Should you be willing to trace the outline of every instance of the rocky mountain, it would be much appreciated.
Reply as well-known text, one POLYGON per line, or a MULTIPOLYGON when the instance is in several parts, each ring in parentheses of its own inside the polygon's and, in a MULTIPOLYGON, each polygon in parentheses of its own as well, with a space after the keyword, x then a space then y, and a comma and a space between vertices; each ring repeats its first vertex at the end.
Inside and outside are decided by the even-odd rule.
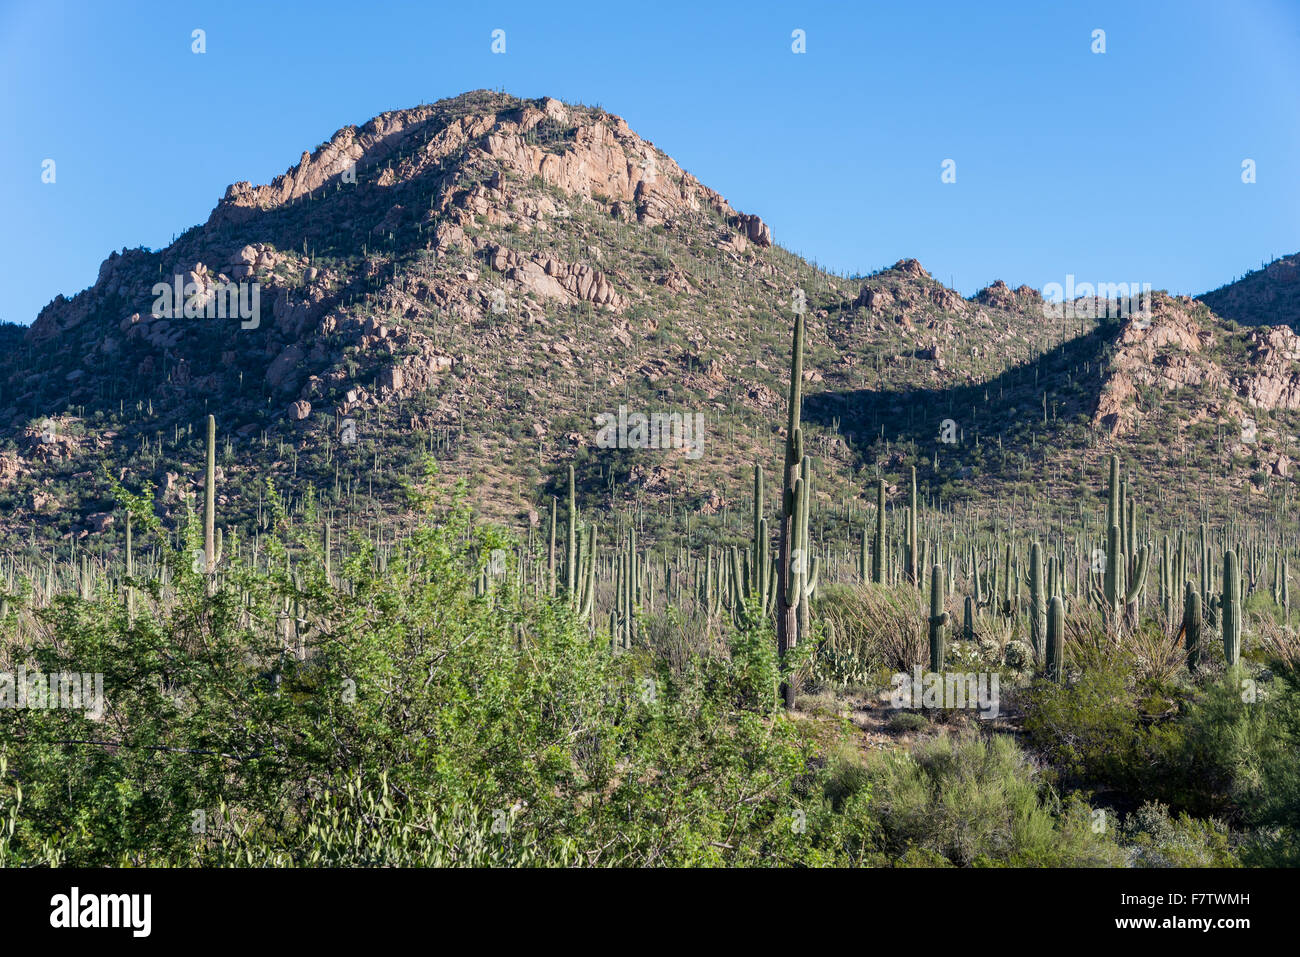
POLYGON ((161 513, 175 519, 200 480, 200 417, 212 412, 220 423, 222 512, 231 522, 264 523, 268 482, 292 495, 310 494, 366 520, 400 515, 400 485, 432 453, 447 480, 464 480, 485 515, 516 526, 536 523, 573 462, 586 505, 658 524, 661 533, 727 534, 753 462, 776 463, 782 438, 791 315, 808 310, 805 386, 825 521, 849 521, 867 483, 917 464, 928 493, 956 508, 983 508, 1035 488, 1072 492, 1111 448, 1120 447, 1173 508, 1181 497, 1215 508, 1201 485, 1168 481, 1173 469, 1195 461, 1217 488, 1235 484, 1269 508, 1291 466, 1300 397, 1300 345, 1288 328, 1232 329, 1202 302, 1156 294, 1151 316, 1104 319, 1105 302, 1076 302, 1067 319, 1050 317, 1037 291, 996 282, 966 300, 909 258, 858 281, 824 272, 784 250, 759 216, 737 210, 615 116, 595 108, 480 91, 344 127, 268 185, 233 183, 207 219, 164 249, 113 252, 90 289, 49 303, 29 329, 9 327, 0 380, 0 496, 5 536, 85 538, 112 526, 111 478, 154 489, 161 513), (636 414, 698 418, 704 434, 656 449, 601 428, 636 414), (1251 441, 1235 441, 1251 418, 1251 441))

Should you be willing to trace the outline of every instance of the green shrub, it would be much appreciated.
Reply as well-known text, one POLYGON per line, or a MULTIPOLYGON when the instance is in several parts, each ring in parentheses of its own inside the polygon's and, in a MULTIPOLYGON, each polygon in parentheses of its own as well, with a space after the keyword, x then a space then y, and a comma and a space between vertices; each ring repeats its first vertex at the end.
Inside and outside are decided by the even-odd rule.
POLYGON ((1093 832, 1089 807, 1076 799, 1063 802, 1036 776, 1027 758, 1009 737, 997 736, 986 740, 971 735, 960 737, 941 737, 919 746, 914 753, 894 752, 883 757, 876 768, 872 804, 881 817, 882 851, 903 863, 934 862, 936 856, 957 865, 1064 866, 1113 866, 1123 862, 1120 850, 1107 835, 1093 832))
POLYGON ((1122 831, 1125 843, 1131 846, 1134 866, 1151 867, 1233 867, 1241 865, 1230 844, 1230 837, 1226 824, 1216 819, 1202 820, 1191 818, 1184 812, 1173 818, 1165 805, 1150 801, 1125 820, 1122 831))

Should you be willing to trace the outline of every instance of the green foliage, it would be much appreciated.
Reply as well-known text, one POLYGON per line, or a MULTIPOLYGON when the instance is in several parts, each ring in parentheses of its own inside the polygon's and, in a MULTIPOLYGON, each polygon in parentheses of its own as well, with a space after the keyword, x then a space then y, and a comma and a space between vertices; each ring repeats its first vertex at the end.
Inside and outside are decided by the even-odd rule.
POLYGON ((941 737, 920 746, 914 753, 898 752, 884 756, 875 770, 873 802, 882 822, 882 851, 908 866, 918 863, 917 854, 927 867, 945 861, 956 865, 1065 866, 1113 866, 1123 862, 1120 850, 1108 837, 1091 829, 1089 808, 1076 798, 1063 802, 1035 776, 1031 765, 1009 737, 985 739, 969 736, 960 738, 941 737))
MULTIPOLYGON (((33 652, 43 670, 102 671, 108 705, 102 724, 77 710, 0 710, 0 863, 368 865, 408 864, 691 865, 845 862, 844 837, 866 826, 832 815, 798 726, 774 711, 778 676, 769 625, 736 633, 729 655, 694 655, 674 669, 636 653, 616 656, 578 624, 563 599, 524 600, 507 576, 484 595, 473 587, 498 533, 476 526, 459 498, 443 503, 418 500, 425 517, 404 548, 379 561, 372 543, 359 539, 338 570, 346 595, 325 579, 315 527, 295 525, 278 509, 268 562, 255 568, 232 556, 213 592, 180 550, 170 552, 177 594, 166 603, 145 582, 134 622, 114 595, 62 598, 42 614, 53 640, 33 652), (281 601, 295 599, 307 624, 303 657, 285 648, 279 633, 281 601)), ((140 500, 123 496, 150 535, 159 528, 140 500)), ((200 541, 201 527, 192 520, 187 540, 200 541)))
MULTIPOLYGON (((1118 655, 1107 668, 1095 661, 1072 686, 1036 685, 1029 697, 1025 724, 1030 740, 1066 782, 1120 793, 1138 801, 1160 801, 1177 813, 1217 818, 1246 829, 1252 860, 1281 864, 1295 860, 1294 841, 1300 833, 1300 768, 1294 758, 1300 745, 1300 695, 1294 675, 1282 674, 1263 684, 1231 672, 1207 680, 1188 691, 1172 716, 1152 718, 1149 700, 1166 700, 1141 684, 1130 681, 1131 670, 1118 655)), ((1207 842, 1220 826, 1201 823, 1207 842)))
POLYGON ((764 714, 768 713, 776 706, 780 672, 780 667, 770 619, 756 612, 755 601, 751 599, 747 613, 743 616, 741 625, 733 630, 729 639, 731 669, 729 675, 738 706, 764 714))
POLYGON ((1240 861, 1231 846, 1230 834, 1225 823, 1215 819, 1201 820, 1190 817, 1185 813, 1172 817, 1165 805, 1150 801, 1125 820, 1122 830, 1124 843, 1130 847, 1134 866, 1153 867, 1240 867, 1240 861))

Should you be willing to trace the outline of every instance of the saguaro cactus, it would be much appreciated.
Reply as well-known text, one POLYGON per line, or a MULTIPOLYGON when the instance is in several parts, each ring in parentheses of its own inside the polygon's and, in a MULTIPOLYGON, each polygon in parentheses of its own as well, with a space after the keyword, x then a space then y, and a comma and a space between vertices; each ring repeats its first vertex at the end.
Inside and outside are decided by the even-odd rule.
POLYGON ((583 559, 580 578, 580 587, 576 609, 577 616, 580 621, 587 621, 590 617, 593 605, 595 590, 595 573, 597 549, 597 527, 593 521, 588 527, 588 537, 583 559))
POLYGON ((1046 618, 1046 639, 1045 672, 1050 681, 1061 682, 1064 672, 1064 604, 1061 596, 1052 596, 1046 618))
POLYGON ((918 502, 916 472, 915 466, 911 466, 911 478, 906 530, 906 553, 908 582, 915 587, 920 587, 919 571, 918 512, 918 502))
MULTIPOLYGON (((133 578, 135 573, 134 562, 132 524, 132 513, 128 510, 125 517, 125 568, 127 579, 133 578)), ((129 582, 126 588, 126 607, 128 619, 128 623, 133 623, 135 615, 135 589, 129 582)), ((6 617, 0 611, 0 619, 6 617)))
POLYGON ((1185 582, 1184 599, 1184 610, 1182 627, 1188 667, 1190 671, 1195 672, 1199 666, 1201 655, 1201 638, 1203 627, 1202 603, 1201 596, 1194 583, 1189 580, 1185 582))
POLYGON ((1136 507, 1127 494, 1126 485, 1119 480, 1119 456, 1112 455, 1110 461, 1110 484, 1108 498, 1106 551, 1100 600, 1107 611, 1114 627, 1126 618, 1130 627, 1137 624, 1139 598, 1144 590, 1151 550, 1149 545, 1137 546, 1136 507))
POLYGON ((1039 542, 1035 541, 1031 544, 1029 576, 1031 640, 1036 655, 1041 659, 1046 653, 1045 641, 1048 612, 1044 575, 1042 549, 1039 542))
POLYGON ((1222 624, 1222 637, 1226 660, 1229 667, 1237 666, 1240 658, 1241 640, 1242 606, 1241 598, 1242 587, 1239 563, 1235 550, 1229 549, 1224 553, 1223 590, 1220 605, 1220 617, 1222 624))
POLYGON ((944 575, 941 566, 936 565, 932 569, 931 577, 929 625, 930 666, 932 672, 943 672, 946 654, 945 641, 945 630, 949 620, 949 615, 944 609, 944 575))
MULTIPOLYGON (((783 473, 783 488, 777 587, 777 649, 782 661, 790 650, 797 646, 799 639, 798 605, 803 596, 803 584, 799 566, 805 565, 808 556, 794 554, 800 547, 807 520, 800 507, 806 488, 803 479, 803 439, 801 426, 802 374, 804 339, 804 314, 800 310, 795 316, 788 407, 787 432, 783 473)), ((793 708, 797 690, 792 676, 782 684, 781 692, 786 708, 793 708)))
POLYGON ((574 468, 571 463, 568 467, 568 487, 569 491, 567 509, 568 518, 565 580, 566 584, 566 596, 572 604, 576 593, 577 577, 577 550, 578 546, 577 529, 576 485, 574 468))
POLYGON ((771 602, 773 582, 772 567, 768 543, 769 538, 768 523, 764 515, 764 474, 760 465, 754 465, 754 478, 753 539, 748 553, 743 553, 738 549, 732 549, 731 562, 730 593, 733 621, 739 626, 743 621, 747 601, 756 602, 761 614, 768 614, 771 602))
POLYGON ((215 520, 215 444, 216 425, 214 415, 207 415, 206 462, 204 497, 204 552, 205 572, 210 575, 214 572, 220 557, 217 553, 214 528, 215 520))
POLYGON ((885 585, 886 567, 886 522, 885 507, 886 489, 884 480, 879 478, 877 488, 877 504, 876 527, 874 550, 872 557, 872 581, 876 584, 885 585))
POLYGON ((865 520, 862 527, 858 561, 858 572, 859 578, 863 583, 872 580, 870 560, 869 560, 868 529, 865 520))
POLYGON ((548 594, 553 599, 556 594, 556 541, 557 519, 557 499, 552 495, 550 513, 547 566, 548 576, 548 594))

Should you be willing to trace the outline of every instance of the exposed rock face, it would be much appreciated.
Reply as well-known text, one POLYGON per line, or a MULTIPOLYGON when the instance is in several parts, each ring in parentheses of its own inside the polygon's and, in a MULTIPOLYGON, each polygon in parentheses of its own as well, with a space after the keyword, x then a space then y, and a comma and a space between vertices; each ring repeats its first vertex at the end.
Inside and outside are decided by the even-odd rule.
POLYGON ((1251 352, 1248 374, 1236 380, 1237 390, 1251 406, 1265 410, 1300 408, 1300 343, 1300 339, 1292 329, 1285 327, 1263 327, 1249 333, 1251 352))
POLYGON ((490 267, 517 282, 526 290, 544 298, 557 299, 569 302, 583 300, 607 307, 617 312, 627 307, 629 300, 615 291, 604 274, 588 265, 565 263, 551 257, 544 260, 526 258, 515 252, 497 245, 487 247, 490 267))
POLYGON ((0 453, 0 488, 6 487, 18 479, 22 473, 22 460, 16 453, 0 453))
POLYGON ((1137 386, 1156 386, 1166 391, 1206 383, 1217 389, 1228 389, 1229 382, 1223 371, 1212 363, 1201 361, 1199 355, 1212 340, 1212 333, 1202 328, 1189 310, 1190 302, 1157 294, 1153 297, 1152 314, 1147 318, 1131 317, 1122 324, 1116 342, 1116 351, 1105 372, 1106 378, 1093 419, 1094 425, 1115 436, 1130 429, 1137 417, 1137 386))
POLYGON ((893 295, 886 289, 864 287, 852 304, 854 308, 863 307, 873 312, 883 312, 889 309, 896 301, 893 295))
POLYGON ((305 353, 302 347, 296 344, 290 344, 284 348, 270 364, 267 368, 266 375, 266 382, 272 388, 279 391, 292 391, 298 378, 297 367, 305 357, 305 353))
POLYGON ((1031 308, 1042 301, 1041 293, 1027 285, 1022 285, 1013 291, 1003 280, 997 280, 975 294, 974 301, 982 305, 1008 310, 1017 310, 1031 308))
MULTIPOLYGON (((33 345, 60 339, 68 353, 88 355, 87 367, 69 371, 63 388, 67 402, 84 401, 96 393, 95 363, 125 367, 144 380, 166 374, 163 390, 177 398, 220 387, 222 373, 210 368, 209 355, 237 380, 263 380, 275 393, 317 402, 345 383, 337 368, 350 344, 390 355, 409 341, 358 328, 340 309, 357 295, 348 285, 362 280, 369 288, 395 274, 388 255, 368 255, 360 264, 321 268, 307 247, 320 240, 274 242, 261 226, 267 214, 303 204, 330 205, 334 236, 350 234, 358 245, 385 246, 396 233, 419 231, 430 254, 482 257, 507 283, 488 287, 477 269, 463 269, 454 280, 391 282, 377 304, 389 315, 416 319, 437 311, 465 320, 496 311, 493 290, 535 301, 538 307, 589 303, 620 314, 634 301, 615 270, 596 265, 602 251, 593 245, 578 247, 589 261, 570 261, 488 237, 483 225, 511 230, 518 236, 549 232, 579 202, 625 210, 628 218, 644 225, 709 224, 724 229, 727 249, 770 246, 771 230, 759 217, 740 213, 617 118, 597 110, 567 107, 551 97, 530 102, 481 91, 450 101, 382 114, 360 127, 345 127, 268 185, 232 184, 205 224, 159 254, 140 249, 114 253, 103 263, 96 285, 70 300, 59 297, 44 310, 26 336, 33 345), (153 315, 151 290, 157 281, 192 283, 204 301, 225 283, 256 284, 261 294, 256 336, 240 336, 231 323, 211 350, 212 319, 153 315), (119 337, 107 336, 95 321, 107 313, 119 337), (206 352, 196 360, 190 353, 202 341, 206 352)), ((359 391, 347 404, 385 392, 402 393, 440 370, 418 356, 408 381, 359 391)), ((699 291, 680 269, 662 280, 671 289, 691 295, 699 291)), ((305 205, 299 219, 313 220, 317 206, 305 205)))
POLYGON ((1212 407, 1192 411, 1190 418, 1194 421, 1213 415, 1224 421, 1239 421, 1252 408, 1265 411, 1300 409, 1300 338, 1288 327, 1264 327, 1237 334, 1244 336, 1247 349, 1246 363, 1230 372, 1206 354, 1216 339, 1216 331, 1203 327, 1193 314, 1193 301, 1157 293, 1154 297, 1150 319, 1131 318, 1124 323, 1116 341, 1117 349, 1106 370, 1106 381, 1093 422, 1114 437, 1128 430, 1136 420, 1136 395, 1139 387, 1154 386, 1168 393, 1186 387, 1205 388, 1224 397, 1212 407))
POLYGON ((908 277, 916 279, 930 278, 929 274, 916 259, 912 258, 899 260, 889 271, 908 277))
POLYGON ((86 524, 89 531, 96 533, 102 533, 114 523, 114 517, 111 513, 105 512, 100 512, 89 515, 86 520, 86 524))
POLYGON ((750 242, 763 247, 772 246, 772 237, 770 228, 756 215, 748 214, 742 214, 734 218, 735 224, 750 242))
POLYGON ((915 259, 905 259, 869 280, 860 290, 852 305, 855 309, 861 307, 883 318, 893 319, 908 327, 922 314, 930 314, 935 306, 946 312, 961 314, 969 312, 970 304, 958 294, 934 280, 915 259))

